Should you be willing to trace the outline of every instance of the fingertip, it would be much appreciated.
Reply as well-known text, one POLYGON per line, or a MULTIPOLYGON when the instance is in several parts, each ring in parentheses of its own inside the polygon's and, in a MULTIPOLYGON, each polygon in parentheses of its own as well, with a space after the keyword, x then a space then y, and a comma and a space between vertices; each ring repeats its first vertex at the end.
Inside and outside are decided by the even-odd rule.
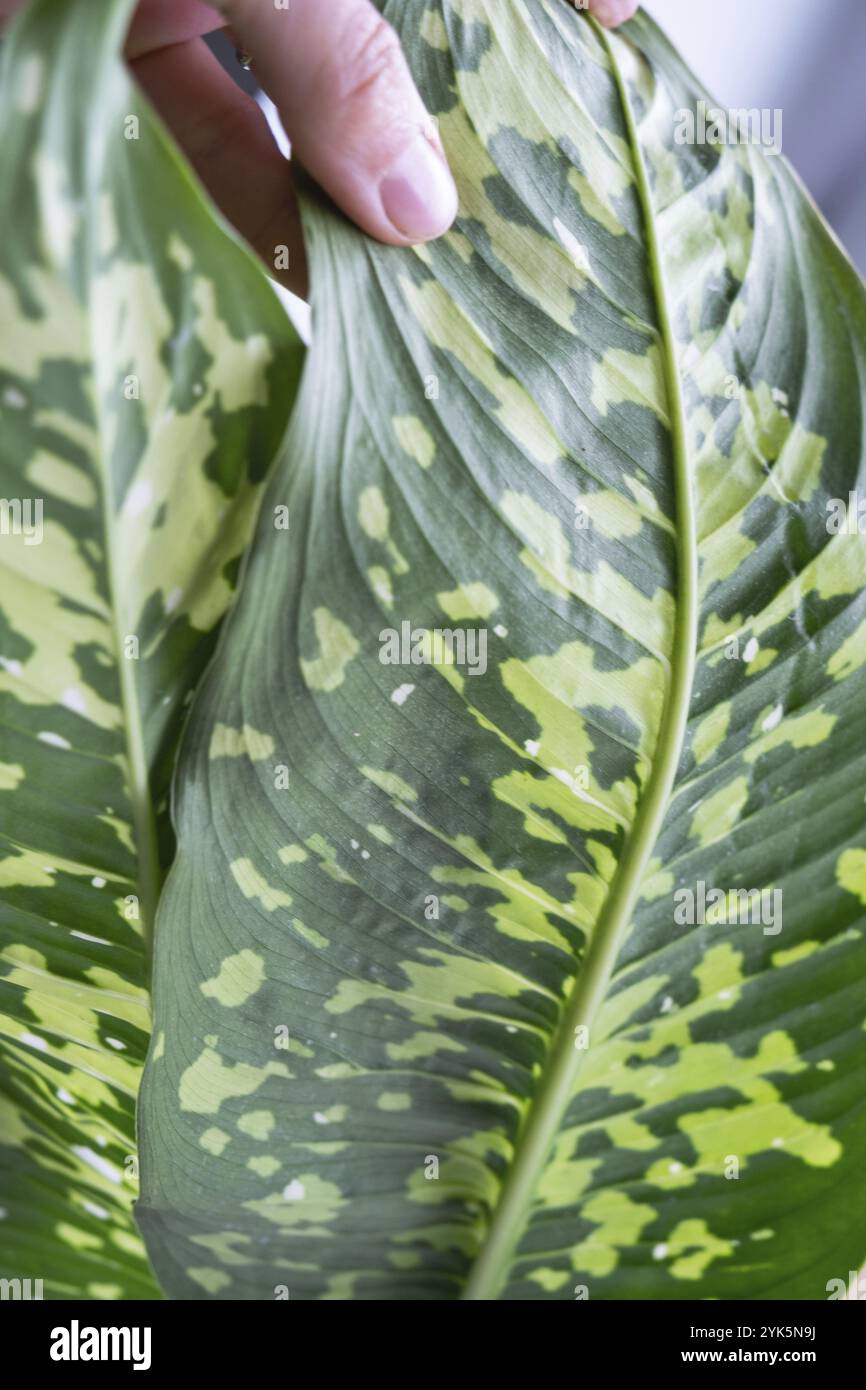
POLYGON ((458 196, 456 186, 444 157, 423 132, 419 132, 397 157, 380 181, 379 191, 383 214, 401 242, 425 242, 443 235, 454 222, 458 208, 458 196))
POLYGON ((593 15, 604 27, 615 28, 633 17, 639 7, 640 0, 590 0, 589 7, 593 15))

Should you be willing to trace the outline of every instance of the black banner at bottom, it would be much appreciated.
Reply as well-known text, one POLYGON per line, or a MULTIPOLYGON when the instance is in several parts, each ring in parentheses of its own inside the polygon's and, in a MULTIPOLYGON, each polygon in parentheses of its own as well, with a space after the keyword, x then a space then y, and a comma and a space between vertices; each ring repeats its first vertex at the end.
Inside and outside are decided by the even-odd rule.
MULTIPOLYGON (((61 1382, 70 1375, 93 1375, 101 1369, 159 1375, 182 1368, 200 1373, 262 1373, 267 1366, 289 1365, 301 1347, 289 1338, 304 1336, 304 1351, 313 1352, 324 1334, 328 1368, 333 1371, 334 1328, 354 1328, 354 1313, 290 1302, 137 1302, 109 1303, 0 1301, 0 1324, 4 1347, 26 1348, 26 1366, 61 1382)), ((780 1368, 803 1366, 826 1373, 858 1361, 863 1341, 864 1319, 857 1306, 845 1307, 843 1302, 576 1302, 551 1324, 536 1305, 516 1318, 514 1303, 497 1343, 504 1351, 514 1337, 525 1357, 534 1334, 547 1328, 576 1339, 569 1344, 585 1368, 587 1355, 596 1352, 613 1372, 629 1368, 665 1372, 676 1366, 698 1372, 710 1366, 780 1368)), ((423 1357, 421 1370, 427 1381, 440 1358, 444 1372, 454 1375, 454 1345, 447 1333, 473 1331, 485 1363, 492 1348, 488 1333, 498 1328, 482 1314, 480 1325, 465 1306, 431 1320, 431 1308, 413 1329, 402 1304, 398 1319, 394 1305, 378 1325, 375 1311, 366 1303, 367 1312, 351 1357, 356 1364, 362 1348, 382 1353, 404 1347, 407 1330, 423 1357)))

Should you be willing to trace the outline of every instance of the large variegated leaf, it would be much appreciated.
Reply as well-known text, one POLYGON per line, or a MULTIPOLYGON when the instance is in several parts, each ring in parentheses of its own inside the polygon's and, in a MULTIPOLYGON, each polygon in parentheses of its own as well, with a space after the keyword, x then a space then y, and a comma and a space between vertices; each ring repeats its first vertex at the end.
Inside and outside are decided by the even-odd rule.
POLYGON ((308 206, 315 335, 285 464, 269 487, 239 602, 193 711, 177 786, 178 854, 161 907, 155 978, 155 1032, 142 1094, 142 1228, 160 1283, 172 1296, 232 1298, 820 1298, 866 1254, 864 1031, 866 544, 858 533, 828 530, 828 504, 863 485, 865 291, 783 161, 750 147, 677 144, 678 113, 704 95, 645 18, 610 39, 561 0, 394 0, 383 7, 401 35, 460 180, 461 220, 444 241, 412 253, 375 246, 322 206, 308 206), (760 921, 725 925, 738 890, 765 891, 760 921), (682 895, 725 894, 709 921, 682 895), (471 634, 451 654, 437 628, 471 634), (402 624, 428 635, 400 651, 402 624))
POLYGON ((149 1034, 146 940, 171 843, 165 801, 178 730, 233 589, 263 477, 285 425, 298 353, 283 313, 255 263, 223 231, 132 87, 118 55, 130 4, 44 1, 29 10, 6 45, 0 81, 0 395, 3 434, 0 443, 0 939, 0 1263, 4 1277, 42 1278, 46 1296, 137 1297, 158 1295, 130 1212, 135 1191, 134 1102, 149 1034))

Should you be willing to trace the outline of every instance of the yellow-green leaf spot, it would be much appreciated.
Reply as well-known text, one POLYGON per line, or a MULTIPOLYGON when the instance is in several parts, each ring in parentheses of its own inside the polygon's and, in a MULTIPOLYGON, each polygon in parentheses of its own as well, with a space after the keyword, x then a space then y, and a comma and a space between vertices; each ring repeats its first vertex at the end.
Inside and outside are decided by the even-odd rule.
POLYGON ((199 1057, 185 1069, 180 1078, 179 1097, 181 1110, 201 1114, 217 1114, 223 1101, 252 1095, 270 1076, 291 1077, 291 1072, 283 1062, 269 1062, 260 1068, 246 1063, 226 1064, 212 1046, 206 1045, 199 1057))
POLYGON ((791 948, 773 953, 771 963, 773 967, 783 967, 790 964, 794 964, 813 955, 819 949, 820 943, 814 940, 807 940, 791 948))
POLYGON ((259 989, 265 978, 264 959, 253 951, 246 949, 223 960, 217 975, 201 984, 200 989, 203 994, 216 1000, 225 1007, 237 1007, 247 1002, 259 989))
POLYGON ((441 15, 436 10, 425 9, 421 22, 420 29, 421 36, 429 46, 439 51, 447 53, 450 47, 447 31, 441 15))
POLYGON ((717 706, 700 722, 695 731, 692 742, 692 750, 695 761, 700 764, 712 758, 724 741, 728 732, 731 710, 730 703, 724 703, 717 706))
POLYGON ((340 1123, 345 1120, 348 1110, 347 1105, 335 1105, 330 1107, 325 1111, 320 1111, 314 1112, 314 1120, 317 1124, 324 1125, 335 1123, 340 1123))
POLYGON ((210 759, 247 756, 254 761, 262 760, 271 756, 275 747, 273 738, 269 735, 257 731, 246 723, 241 730, 234 729, 218 722, 213 731, 209 748, 210 759))
POLYGON ((417 1253, 410 1251, 390 1251, 387 1256, 389 1264, 395 1268, 402 1269, 409 1269, 418 1268, 421 1263, 421 1258, 417 1253))
POLYGON ((378 1108, 384 1111, 402 1111, 411 1108, 411 1098, 409 1094, 397 1092, 383 1092, 378 1098, 376 1103, 378 1108))
POLYGON ((339 1187, 335 1184, 324 1180, 314 1173, 305 1173, 294 1178, 281 1190, 262 1199, 244 1202, 243 1206, 278 1226, 286 1227, 315 1225, 335 1220, 345 1203, 339 1187))
POLYGON ((347 666, 361 649, 350 629, 325 607, 319 607, 314 611, 313 618, 317 642, 319 647, 319 656, 311 660, 301 659, 300 664, 305 681, 309 689, 330 693, 343 683, 347 666))
POLYGON ((731 781, 701 802, 693 817, 689 833, 690 838, 698 840, 703 847, 724 838, 738 822, 749 795, 749 783, 743 775, 731 781))
MULTIPOLYGON (((459 314, 454 313, 454 302, 443 286, 431 279, 421 286, 402 276, 400 284, 410 309, 433 345, 452 354, 496 402, 495 415, 502 427, 509 432, 528 456, 544 468, 552 467, 565 452, 546 415, 523 385, 509 373, 503 373, 491 345, 478 325, 471 320, 465 309, 459 314)), ((512 262, 512 269, 519 273, 519 269, 512 262)))
POLYGON ((383 544, 387 541, 390 527, 390 512, 381 490, 372 486, 364 489, 359 496, 358 507, 358 519, 363 531, 370 539, 383 544))
POLYGON ((8 764, 0 763, 0 791, 9 790, 13 792, 24 778, 25 775, 23 767, 17 764, 8 764))
POLYGON ((656 1218, 657 1214, 651 1206, 634 1202, 626 1193, 620 1190, 609 1189, 592 1196, 585 1204, 581 1215, 597 1226, 571 1252, 572 1268, 601 1278, 611 1274, 618 1265, 620 1251, 637 1245, 644 1227, 656 1218))
POLYGON ((221 1155, 227 1144, 231 1142, 231 1136, 224 1131, 216 1127, 210 1127, 199 1136, 199 1145, 213 1155, 217 1157, 221 1155))
POLYGON ((280 1160, 272 1156, 263 1155, 249 1158, 245 1166, 262 1178, 268 1178, 278 1171, 281 1165, 280 1160))
POLYGON ((308 926, 300 918, 293 918, 292 922, 292 926, 297 933, 310 945, 317 949, 326 949, 330 944, 329 940, 314 928, 308 926))
POLYGON ((770 647, 760 649, 752 659, 747 659, 744 652, 744 657, 747 661, 746 668, 746 675, 750 678, 761 673, 772 665, 778 655, 778 650, 770 647))
POLYGON ((644 648, 665 657, 673 644, 674 601, 670 592, 659 588, 649 599, 617 569, 602 559, 593 569, 582 569, 572 563, 572 544, 559 517, 546 511, 528 494, 509 490, 502 496, 501 511, 526 544, 519 557, 543 590, 563 598, 573 596, 606 615, 644 648))
POLYGON ((240 1233, 221 1231, 213 1234, 195 1235, 190 1236, 191 1243, 201 1247, 214 1256, 224 1265, 244 1266, 254 1264, 253 1260, 238 1247, 248 1247, 251 1243, 250 1237, 240 1233))
POLYGON ((722 1044, 700 1044, 692 1049, 687 1067, 689 1091, 699 1096, 701 1079, 712 1066, 723 1067, 727 1086, 742 1093, 744 1104, 734 1107, 705 1107, 679 1117, 678 1126, 689 1138, 697 1154, 702 1171, 723 1174, 727 1155, 736 1154, 741 1159, 778 1150, 814 1168, 828 1168, 838 1161, 843 1149, 828 1126, 805 1119, 784 1102, 776 1085, 767 1078, 783 1074, 792 1075, 808 1068, 792 1038, 782 1030, 764 1034, 755 1055, 741 1055, 722 1044))
POLYGON ((273 1113, 267 1110, 250 1111, 238 1120, 238 1128, 241 1132, 258 1141, 266 1141, 272 1132, 275 1125, 275 1119, 273 1113))
POLYGON ((383 844, 390 846, 394 844, 394 837, 385 825, 378 824, 367 824, 366 829, 369 834, 383 844))
POLYGON ((643 882, 641 897, 643 901, 651 902, 673 892, 675 885, 674 875, 663 867, 661 859, 655 856, 648 863, 643 882))
POLYGON ((15 887, 56 888, 54 876, 46 871, 42 864, 28 850, 18 855, 10 855, 0 860, 0 887, 15 887))
POLYGON ((413 788, 401 778, 393 773, 364 766, 360 770, 363 775, 396 801, 413 801, 417 800, 417 794, 413 788))
POLYGON ((827 664, 827 672, 836 681, 844 680, 866 664, 866 620, 864 620, 830 657, 827 664))
POLYGON ((293 864, 305 862, 308 857, 307 851, 300 845, 295 844, 291 844, 282 848, 278 852, 278 857, 283 864, 293 864))
POLYGON ((665 426, 669 428, 667 392, 661 356, 657 344, 651 343, 645 354, 636 354, 617 349, 609 350, 594 368, 592 380, 592 403, 602 416, 606 416, 611 405, 632 404, 651 410, 665 426))
POLYGON ((26 469, 26 476, 36 489, 50 493, 68 504, 81 508, 92 508, 96 503, 97 497, 93 482, 82 469, 44 452, 37 452, 26 469))
POLYGON ((423 469, 429 469, 435 456, 436 448, 434 439, 422 421, 416 416, 402 416, 393 418, 393 427, 398 443, 405 453, 423 469))
POLYGON ((341 883, 350 883, 354 881, 348 873, 340 867, 337 861, 335 848, 320 834, 313 834, 306 842, 308 848, 318 857, 320 869, 335 881, 341 883))
POLYGON ((837 721, 838 716, 825 714, 822 708, 783 720, 769 729, 765 721, 764 728, 768 730, 748 748, 743 754, 745 762, 754 763, 760 757, 780 747, 789 746, 797 750, 817 746, 828 738, 837 721))
POLYGON ((836 878, 839 885, 846 891, 857 897, 862 904, 866 907, 866 849, 860 848, 849 848, 842 853, 836 865, 836 878))
POLYGON ((362 530, 371 540, 386 547, 391 564, 395 573, 399 575, 408 573, 409 565, 390 536, 390 511, 381 490, 377 487, 372 486, 364 489, 358 498, 358 517, 362 530))
POLYGON ((395 1061, 410 1061, 433 1056, 440 1051, 465 1052, 466 1048, 463 1044, 445 1034, 423 1031, 418 1031, 401 1043, 387 1043, 386 1050, 388 1057, 395 1061))
MULTIPOLYGON (((414 960, 401 961, 401 966, 410 982, 411 988, 393 996, 394 1005, 403 1009, 421 1026, 438 1026, 440 1011, 450 1012, 473 993, 490 994, 498 991, 508 998, 519 996, 521 986, 513 976, 494 962, 477 962, 461 957, 459 971, 454 969, 455 959, 447 953, 436 949, 419 948, 419 954, 432 964, 414 960)), ((327 1013, 344 1014, 370 1001, 379 1001, 387 991, 380 983, 349 978, 340 980, 336 990, 324 1005, 327 1013)))
POLYGON ((613 540, 633 538, 640 533, 643 523, 641 512, 632 499, 612 490, 606 489, 577 496, 574 500, 576 524, 585 516, 595 531, 613 540))
POLYGON ((244 858, 232 862, 230 869, 233 876, 244 897, 248 899, 257 899, 267 911, 273 911, 278 908, 291 906, 291 896, 268 884, 249 859, 244 858))
POLYGON ((699 983, 701 998, 715 997, 734 1001, 734 991, 743 983, 742 965, 743 955, 728 942, 724 942, 709 949, 703 956, 692 972, 699 983))
POLYGON ((58 1239, 63 1243, 82 1250, 90 1249, 95 1250, 101 1249, 104 1243, 102 1238, 65 1222, 58 1222, 55 1228, 58 1239))
POLYGON ((389 608, 393 607, 394 599, 393 585, 390 574, 384 566, 378 565, 368 567, 367 576, 373 594, 377 597, 384 607, 389 608))
POLYGON ((231 1277, 224 1271, 208 1267, 187 1268, 187 1276, 210 1294, 215 1294, 231 1285, 231 1277))
POLYGON ((450 619, 455 622, 468 619, 488 619, 498 606, 498 599, 486 585, 480 582, 475 582, 464 585, 459 585, 454 591, 437 593, 437 601, 450 619))
POLYGON ((211 349, 207 380, 208 389, 220 393, 222 409, 226 411, 237 411, 249 405, 266 405, 268 401, 268 381, 266 369, 275 355, 266 335, 258 333, 240 339, 233 336, 227 324, 219 317, 216 284, 200 275, 194 282, 192 297, 199 316, 197 331, 202 342, 207 342, 211 349))
POLYGON ((700 1278, 714 1260, 731 1255, 736 1248, 732 1243, 714 1235, 710 1232, 704 1220, 692 1219, 680 1222, 671 1235, 666 1245, 665 1256, 675 1258, 669 1272, 676 1278, 695 1280, 700 1278))
POLYGON ((567 1271, 556 1271, 542 1267, 531 1271, 527 1276, 529 1280, 537 1284, 547 1292, 552 1293, 563 1287, 571 1278, 567 1271))

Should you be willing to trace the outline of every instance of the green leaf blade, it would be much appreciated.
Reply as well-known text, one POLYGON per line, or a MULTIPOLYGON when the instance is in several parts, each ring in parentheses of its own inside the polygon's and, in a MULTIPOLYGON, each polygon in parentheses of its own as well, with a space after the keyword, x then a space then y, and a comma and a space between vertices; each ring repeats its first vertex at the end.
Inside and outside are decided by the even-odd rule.
POLYGON ((268 465, 280 442, 300 364, 297 343, 253 259, 229 239, 132 84, 119 55, 131 5, 42 2, 27 7, 4 42, 0 98, 4 136, 0 151, 4 236, 0 260, 0 407, 2 411, 0 577, 0 1152, 3 1182, 0 1240, 3 1277, 43 1279, 46 1297, 159 1297, 131 1212, 138 1181, 134 1106, 150 1034, 148 941, 172 840, 166 802, 179 730, 230 600, 268 465))
POLYGON ((238 607, 189 726, 178 785, 179 852, 162 908, 155 989, 157 1043, 143 1088, 144 1182, 138 1217, 163 1287, 173 1296, 226 1298, 817 1298, 863 1260, 864 1214, 852 1193, 866 1142, 856 1080, 863 1063, 863 762, 850 746, 862 706, 863 536, 830 536, 825 503, 861 483, 864 290, 783 165, 746 148, 676 146, 674 115, 702 93, 647 20, 608 41, 559 1, 418 3, 390 7, 461 184, 461 219, 449 237, 413 253, 375 247, 318 204, 307 206, 316 329, 284 467, 266 499, 238 607), (676 921, 677 897, 700 886, 783 894, 784 924, 676 921), (382 663, 383 631, 484 630, 487 665, 438 661, 382 663), (276 504, 289 504, 292 531, 273 528, 276 504))

